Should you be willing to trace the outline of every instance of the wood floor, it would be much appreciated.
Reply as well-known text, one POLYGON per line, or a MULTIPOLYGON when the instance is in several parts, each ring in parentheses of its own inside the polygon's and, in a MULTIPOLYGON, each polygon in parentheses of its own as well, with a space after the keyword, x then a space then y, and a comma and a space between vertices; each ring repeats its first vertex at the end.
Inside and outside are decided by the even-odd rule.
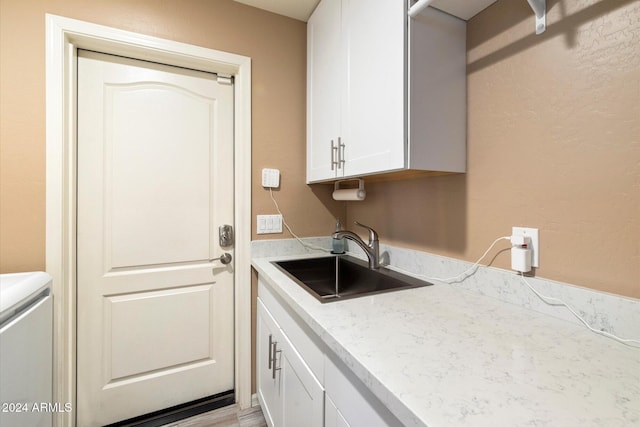
POLYGON ((237 404, 228 406, 219 409, 163 426, 164 427, 268 427, 259 405, 254 407, 240 411, 237 404))

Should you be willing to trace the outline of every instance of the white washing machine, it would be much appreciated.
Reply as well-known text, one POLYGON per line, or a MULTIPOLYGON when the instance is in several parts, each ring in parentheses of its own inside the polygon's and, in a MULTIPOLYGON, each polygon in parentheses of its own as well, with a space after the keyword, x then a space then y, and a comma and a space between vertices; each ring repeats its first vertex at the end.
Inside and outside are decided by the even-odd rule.
POLYGON ((52 310, 51 277, 43 272, 29 272, 27 273, 0 274, 0 426, 31 427, 50 427, 52 423, 52 310))

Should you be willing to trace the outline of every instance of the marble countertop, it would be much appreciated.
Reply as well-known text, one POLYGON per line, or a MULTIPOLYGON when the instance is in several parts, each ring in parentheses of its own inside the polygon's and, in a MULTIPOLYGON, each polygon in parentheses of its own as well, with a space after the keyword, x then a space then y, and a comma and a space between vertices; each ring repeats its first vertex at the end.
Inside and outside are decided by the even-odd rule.
POLYGON ((640 426, 640 349, 629 347, 589 331, 578 325, 443 283, 432 286, 324 304, 320 303, 270 263, 274 260, 301 258, 302 256, 254 258, 251 263, 266 284, 285 301, 391 411, 406 426, 444 427, 449 426, 581 426, 640 426))

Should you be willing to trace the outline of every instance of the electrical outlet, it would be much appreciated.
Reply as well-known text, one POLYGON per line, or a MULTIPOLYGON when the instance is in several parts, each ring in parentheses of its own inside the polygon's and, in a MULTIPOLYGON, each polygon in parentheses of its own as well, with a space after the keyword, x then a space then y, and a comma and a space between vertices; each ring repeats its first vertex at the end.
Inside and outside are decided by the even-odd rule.
POLYGON ((276 214, 278 215, 257 215, 257 234, 267 234, 282 233, 282 215, 276 214))
POLYGON ((531 241, 530 248, 532 253, 531 266, 534 267, 539 267, 539 254, 540 250, 539 243, 539 229, 535 228, 517 227, 512 227, 512 236, 520 236, 529 237, 531 241))

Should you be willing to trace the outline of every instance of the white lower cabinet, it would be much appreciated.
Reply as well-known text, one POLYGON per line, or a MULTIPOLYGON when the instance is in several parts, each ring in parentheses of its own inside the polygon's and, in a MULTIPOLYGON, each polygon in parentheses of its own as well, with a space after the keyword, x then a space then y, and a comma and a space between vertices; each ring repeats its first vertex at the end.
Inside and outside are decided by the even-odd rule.
POLYGON ((257 395, 269 427, 382 427, 403 425, 391 413, 337 357, 302 320, 291 314, 288 308, 278 300, 259 278, 257 312, 256 345, 256 363, 257 395))
POLYGON ((318 427, 323 427, 324 393, 322 386, 281 329, 262 302, 258 300, 258 309, 256 363, 257 367, 258 397, 266 419, 270 427, 297 427, 301 426, 318 427))

